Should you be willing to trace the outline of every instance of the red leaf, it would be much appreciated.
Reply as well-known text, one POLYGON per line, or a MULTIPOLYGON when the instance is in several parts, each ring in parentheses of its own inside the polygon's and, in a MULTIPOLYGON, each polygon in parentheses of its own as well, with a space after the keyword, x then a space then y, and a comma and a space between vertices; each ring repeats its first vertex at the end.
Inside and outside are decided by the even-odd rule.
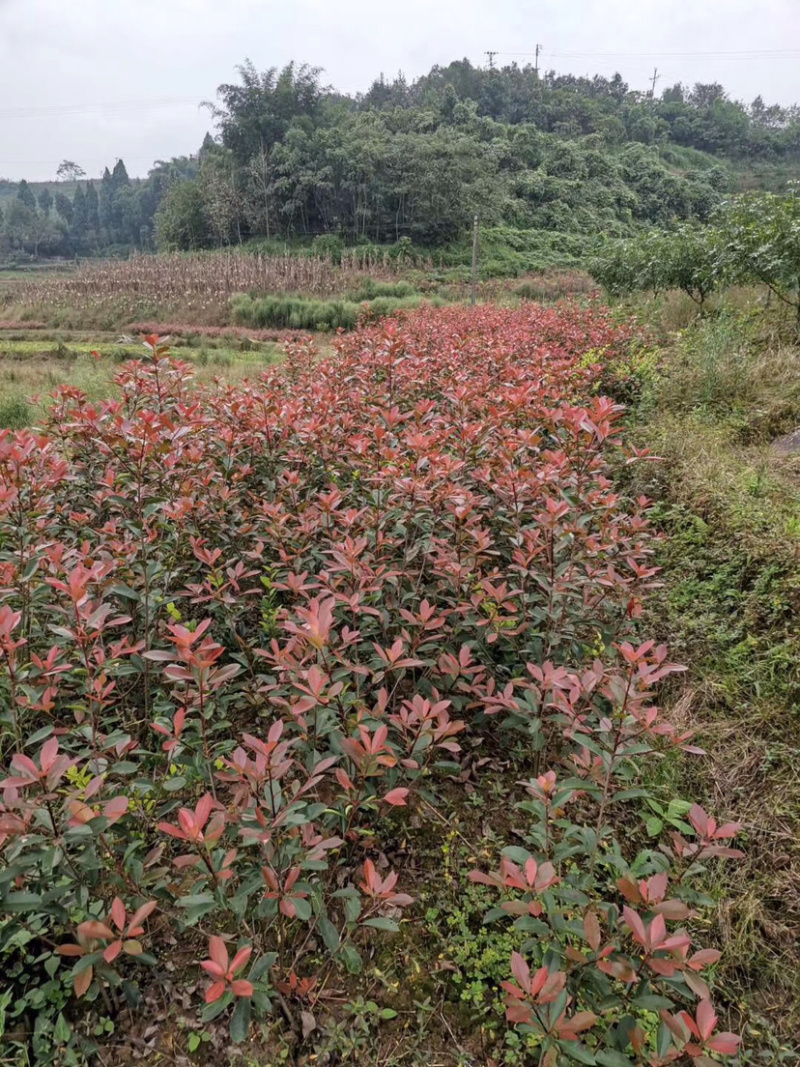
POLYGON ((723 1032, 706 1041, 706 1047, 711 1050, 726 1055, 734 1055, 736 1052, 741 1042, 741 1038, 733 1033, 727 1032, 723 1032))
POLYGON ((87 991, 92 983, 93 973, 93 968, 90 966, 79 974, 74 976, 73 983, 75 993, 79 997, 83 996, 87 991))
POLYGON ((511 957, 511 967, 512 973, 518 984, 522 990, 527 991, 530 989, 530 970, 528 965, 520 953, 514 951, 511 957))
POLYGON ((205 997, 205 1003, 208 1004, 215 1002, 225 993, 226 985, 224 981, 219 981, 212 984, 206 992, 205 997))
POLYGON ((697 1006, 696 1017, 697 1025, 700 1037, 705 1041, 713 1032, 717 1021, 717 1016, 710 1001, 704 1000, 697 1006))

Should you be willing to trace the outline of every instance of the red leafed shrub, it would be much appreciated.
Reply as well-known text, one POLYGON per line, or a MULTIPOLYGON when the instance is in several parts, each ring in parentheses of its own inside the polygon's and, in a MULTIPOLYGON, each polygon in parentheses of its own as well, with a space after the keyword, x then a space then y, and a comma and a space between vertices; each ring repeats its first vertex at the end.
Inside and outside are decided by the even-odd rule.
POLYGON ((712 1036, 708 983, 699 974, 717 959, 679 927, 702 904, 689 885, 704 862, 736 853, 723 842, 737 831, 693 810, 693 840, 677 835, 658 850, 637 853, 616 840, 609 816, 639 794, 639 765, 654 750, 687 744, 652 704, 654 686, 673 670, 663 648, 632 640, 642 598, 655 579, 645 501, 623 503, 610 479, 609 453, 620 446, 620 409, 592 393, 600 370, 582 358, 588 350, 619 354, 631 337, 599 308, 431 310, 342 337, 335 357, 316 363, 306 341, 255 385, 191 388, 190 370, 150 336, 151 356, 119 371, 122 399, 93 403, 72 387, 59 390, 45 432, 0 433, 0 647, 3 708, 0 904, 8 918, 0 933, 0 954, 14 956, 21 932, 42 946, 77 958, 69 978, 75 994, 132 1004, 158 982, 168 957, 202 961, 205 1022, 227 1011, 234 1040, 242 1040, 278 994, 300 999, 326 989, 336 968, 357 974, 372 939, 396 933, 415 896, 380 855, 409 810, 427 811, 430 791, 459 769, 464 735, 481 734, 487 747, 512 730, 528 749, 527 847, 509 847, 496 873, 473 875, 505 898, 490 916, 531 934, 507 986, 510 1022, 537 1033, 547 1064, 560 1063, 566 1047, 616 1063, 627 1054, 657 1064, 730 1048, 729 1036, 712 1036))

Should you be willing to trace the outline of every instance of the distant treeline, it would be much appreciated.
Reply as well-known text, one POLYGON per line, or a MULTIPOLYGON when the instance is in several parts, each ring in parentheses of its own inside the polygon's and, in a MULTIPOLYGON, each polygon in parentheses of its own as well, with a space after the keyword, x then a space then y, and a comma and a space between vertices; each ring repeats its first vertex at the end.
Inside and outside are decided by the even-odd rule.
POLYGON ((731 100, 719 84, 674 85, 657 97, 630 89, 620 76, 581 78, 512 65, 496 70, 478 69, 465 60, 438 67, 409 85, 403 77, 376 80, 366 94, 349 97, 323 85, 320 69, 297 64, 260 73, 249 61, 239 68, 239 81, 220 86, 211 112, 216 136, 208 135, 197 155, 156 163, 146 179, 131 182, 121 160, 98 181, 79 183, 72 194, 20 183, 16 196, 4 201, 0 223, 0 250, 37 255, 96 255, 139 249, 196 249, 237 244, 253 238, 282 242, 334 236, 344 242, 409 243, 428 248, 450 245, 462 236, 477 212, 485 226, 580 235, 628 235, 649 224, 707 218, 724 192, 751 184, 775 187, 800 170, 800 109, 766 105, 760 97, 748 105, 731 100))

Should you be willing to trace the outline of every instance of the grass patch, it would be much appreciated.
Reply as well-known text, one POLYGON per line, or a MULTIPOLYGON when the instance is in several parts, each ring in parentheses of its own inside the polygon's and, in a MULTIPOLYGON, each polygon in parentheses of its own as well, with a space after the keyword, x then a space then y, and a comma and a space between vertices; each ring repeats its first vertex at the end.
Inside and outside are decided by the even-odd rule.
MULTIPOLYGON (((39 423, 49 405, 53 390, 65 384, 84 391, 90 400, 99 401, 118 394, 114 378, 122 364, 131 359, 142 359, 146 352, 132 340, 129 344, 105 342, 96 345, 69 341, 43 344, 38 340, 0 341, 0 428, 18 429, 39 423)), ((176 357, 195 365, 195 384, 211 385, 219 378, 232 383, 257 376, 266 367, 284 358, 282 346, 269 342, 244 344, 236 342, 223 346, 214 338, 209 345, 201 348, 185 347, 175 352, 176 357)))
MULTIPOLYGON (((235 324, 260 329, 267 328, 309 330, 325 332, 338 329, 353 330, 361 319, 374 319, 395 314, 400 311, 412 310, 426 304, 438 306, 442 303, 437 300, 428 301, 417 295, 411 295, 412 287, 398 283, 382 288, 405 292, 404 297, 395 294, 379 295, 360 303, 352 299, 317 300, 299 296, 260 296, 243 294, 234 297, 231 302, 231 313, 235 324)), ((371 290, 377 293, 381 287, 376 282, 371 290)))
POLYGON ((667 761, 659 783, 670 795, 697 797, 715 809, 733 813, 746 826, 746 859, 726 869, 724 882, 708 884, 717 902, 716 937, 726 947, 719 976, 734 1017, 751 1047, 778 1052, 777 1036, 794 1045, 800 1030, 800 790, 796 769, 800 755, 800 632, 800 459, 780 455, 772 446, 775 437, 800 425, 800 351, 782 337, 781 323, 760 308, 759 294, 738 292, 705 317, 686 318, 675 331, 677 302, 661 302, 652 327, 665 341, 654 369, 649 366, 632 420, 635 443, 650 448, 662 461, 639 466, 633 489, 659 501, 654 517, 666 536, 658 553, 663 585, 648 609, 645 628, 667 640, 674 658, 690 666, 689 679, 673 691, 673 717, 695 730, 708 759, 667 761))

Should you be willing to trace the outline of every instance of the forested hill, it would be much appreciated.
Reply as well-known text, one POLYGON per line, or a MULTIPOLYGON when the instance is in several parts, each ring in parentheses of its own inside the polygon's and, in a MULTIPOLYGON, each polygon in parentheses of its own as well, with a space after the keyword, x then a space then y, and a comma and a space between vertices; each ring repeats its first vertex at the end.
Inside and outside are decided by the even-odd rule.
POLYGON ((237 82, 220 86, 210 115, 214 129, 196 155, 157 163, 145 180, 130 181, 121 161, 99 181, 69 187, 70 195, 51 186, 6 187, 0 236, 5 253, 92 254, 136 248, 200 248, 238 244, 248 239, 398 242, 432 248, 457 247, 477 213, 484 228, 511 248, 536 249, 541 256, 577 255, 586 238, 601 232, 620 236, 646 226, 687 219, 705 220, 722 195, 753 187, 779 189, 800 172, 800 108, 733 101, 719 84, 674 85, 657 96, 632 90, 620 76, 581 78, 512 65, 493 70, 477 68, 465 60, 434 69, 416 81, 377 79, 366 94, 350 97, 325 86, 320 69, 294 64, 260 73, 249 61, 239 69, 237 82))

